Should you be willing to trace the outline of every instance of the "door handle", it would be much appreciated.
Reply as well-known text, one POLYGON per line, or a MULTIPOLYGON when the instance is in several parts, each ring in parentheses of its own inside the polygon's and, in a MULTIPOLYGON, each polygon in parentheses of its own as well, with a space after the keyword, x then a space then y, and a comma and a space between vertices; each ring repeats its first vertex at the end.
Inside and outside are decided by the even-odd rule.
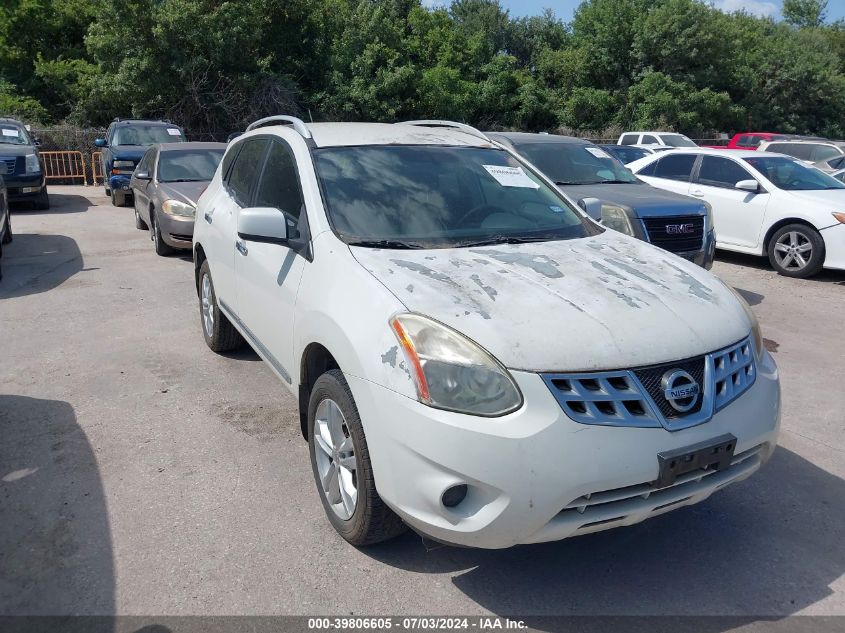
POLYGON ((211 224, 213 219, 211 214, 210 213, 206 211, 204 214, 204 218, 207 223, 211 224))
POLYGON ((245 242, 239 239, 235 242, 235 246, 239 253, 245 257, 248 253, 248 249, 245 242))
POLYGON ((691 195, 699 197, 702 197, 706 194, 701 190, 698 189, 690 191, 691 195))

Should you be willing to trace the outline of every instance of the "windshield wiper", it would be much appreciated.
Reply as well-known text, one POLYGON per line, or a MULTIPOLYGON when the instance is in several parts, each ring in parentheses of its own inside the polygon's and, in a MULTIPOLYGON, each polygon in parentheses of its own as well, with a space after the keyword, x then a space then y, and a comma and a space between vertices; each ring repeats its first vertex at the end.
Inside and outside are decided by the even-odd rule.
POLYGON ((172 180, 160 181, 166 183, 187 182, 200 182, 206 180, 204 179, 173 179, 175 180, 172 180))
POLYGON ((572 181, 555 181, 554 184, 560 186, 572 185, 591 184, 595 184, 593 183, 588 183, 572 181))
POLYGON ((460 247, 469 247, 498 244, 518 244, 550 241, 561 238, 555 235, 545 234, 534 236, 517 236, 495 235, 482 239, 457 243, 455 246, 460 247))
POLYGON ((608 180, 600 181, 595 184, 639 184, 638 181, 623 180, 617 179, 608 180))
POLYGON ((397 240, 386 240, 360 240, 349 242, 347 243, 351 246, 357 246, 369 248, 402 249, 421 249, 426 247, 416 243, 397 240))

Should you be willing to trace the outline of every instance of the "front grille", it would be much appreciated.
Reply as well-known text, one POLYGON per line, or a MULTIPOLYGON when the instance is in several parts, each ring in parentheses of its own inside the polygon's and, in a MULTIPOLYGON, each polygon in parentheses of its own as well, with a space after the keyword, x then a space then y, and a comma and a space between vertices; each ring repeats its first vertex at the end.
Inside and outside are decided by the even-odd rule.
MULTIPOLYGON (((704 379, 705 373, 705 358, 702 356, 695 359, 674 363, 663 364, 635 370, 635 374, 664 417, 669 419, 677 417, 681 414, 669 404, 664 395, 664 390, 662 386, 662 378, 669 370, 678 369, 686 372, 692 376, 702 390, 705 383, 704 379)), ((695 405, 685 415, 697 413, 701 409, 703 398, 699 397, 695 405)))
POLYGON ((728 405, 746 391, 754 382, 756 375, 753 346, 749 337, 721 350, 690 359, 626 370, 574 373, 546 373, 540 375, 566 415, 576 423, 596 425, 636 427, 662 427, 672 431, 708 422, 715 412, 728 405), (689 377, 698 385, 697 399, 676 393, 690 383, 689 377), (663 376, 669 378, 670 387, 675 391, 674 407, 668 400, 663 383, 663 376), (672 376, 675 371, 683 372, 689 376, 672 376), (691 403, 690 408, 680 412, 676 406, 682 409, 691 403))
POLYGON ((702 248, 704 231, 704 216, 669 216, 657 218, 646 218, 642 220, 647 233, 649 242, 668 251, 676 253, 694 251, 702 248), (677 232, 682 230, 689 230, 689 232, 677 232))
POLYGON ((748 389, 753 383, 756 377, 753 347, 749 339, 713 355, 715 394, 715 410, 721 409, 748 389))
POLYGON ((17 163, 17 157, 12 157, 10 158, 0 158, 0 175, 10 175, 16 173, 17 163))

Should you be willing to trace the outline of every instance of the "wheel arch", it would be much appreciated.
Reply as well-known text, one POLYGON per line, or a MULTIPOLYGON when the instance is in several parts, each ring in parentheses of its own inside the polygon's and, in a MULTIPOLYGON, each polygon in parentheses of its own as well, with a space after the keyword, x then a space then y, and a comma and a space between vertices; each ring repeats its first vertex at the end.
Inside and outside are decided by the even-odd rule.
POLYGON ((204 251, 202 244, 196 241, 193 246, 194 274, 195 280, 195 284, 198 296, 200 291, 200 270, 207 257, 204 251))
POLYGON ((811 222, 805 219, 794 217, 789 217, 777 221, 769 227, 765 235, 762 245, 764 256, 768 253, 770 243, 772 238, 776 232, 785 226, 792 224, 798 224, 806 226, 812 229, 818 233, 819 229, 811 222))
POLYGON ((298 404, 301 430, 303 438, 307 439, 308 417, 308 408, 311 390, 319 376, 332 369, 340 369, 340 365, 327 347, 318 342, 311 342, 304 348, 300 361, 298 404))

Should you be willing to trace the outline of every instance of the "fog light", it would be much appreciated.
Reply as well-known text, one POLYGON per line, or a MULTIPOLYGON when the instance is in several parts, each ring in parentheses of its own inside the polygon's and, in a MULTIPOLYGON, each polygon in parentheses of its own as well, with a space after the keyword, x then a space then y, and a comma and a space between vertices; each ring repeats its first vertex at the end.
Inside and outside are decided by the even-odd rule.
POLYGON ((451 508, 457 506, 465 499, 467 492, 467 484, 458 484, 447 489, 442 496, 441 501, 444 506, 451 508))

